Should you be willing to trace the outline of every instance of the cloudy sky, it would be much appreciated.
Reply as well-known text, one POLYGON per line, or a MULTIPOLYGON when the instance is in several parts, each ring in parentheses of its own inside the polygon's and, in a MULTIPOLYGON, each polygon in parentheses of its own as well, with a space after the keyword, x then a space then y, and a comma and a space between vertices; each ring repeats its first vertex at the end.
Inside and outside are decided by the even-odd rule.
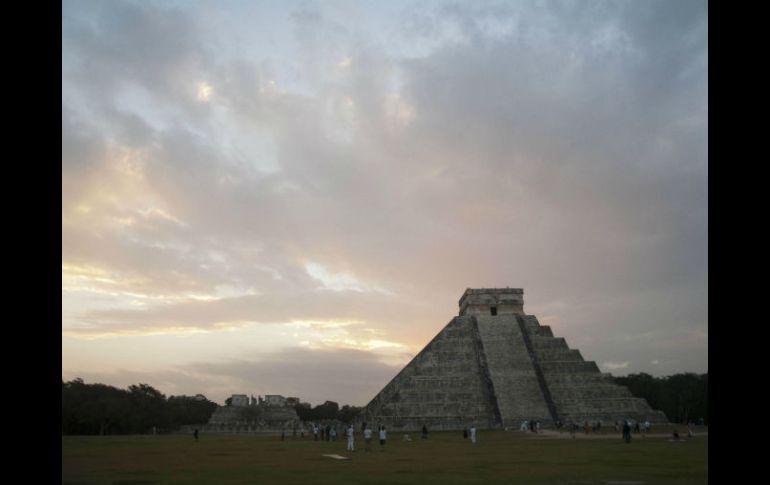
POLYGON ((142 381, 169 395, 202 393, 221 404, 232 393, 290 395, 318 405, 325 400, 364 406, 458 311, 458 299, 468 287, 523 287, 525 308, 605 372, 666 374, 708 371, 708 196, 707 9, 705 0, 649 1, 66 1, 62 10, 62 377, 125 387, 142 381))

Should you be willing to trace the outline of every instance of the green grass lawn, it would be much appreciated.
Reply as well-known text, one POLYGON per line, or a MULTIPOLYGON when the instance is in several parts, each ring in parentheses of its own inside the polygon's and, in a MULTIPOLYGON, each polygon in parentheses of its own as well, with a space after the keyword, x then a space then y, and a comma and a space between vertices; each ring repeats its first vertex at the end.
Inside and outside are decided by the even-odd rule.
POLYGON ((289 437, 283 442, 277 436, 201 434, 197 442, 189 435, 82 437, 62 436, 62 484, 232 484, 237 483, 282 484, 435 484, 446 485, 458 483, 535 484, 600 484, 616 482, 631 482, 649 484, 707 484, 708 435, 702 435, 679 442, 670 442, 668 436, 635 436, 630 444, 623 443, 618 434, 608 438, 588 439, 579 432, 576 439, 542 438, 530 433, 481 430, 475 446, 459 432, 433 432, 427 440, 419 439, 419 433, 412 434, 413 442, 403 441, 401 434, 391 432, 385 451, 381 452, 375 438, 372 452, 364 452, 360 432, 356 442, 357 452, 345 452, 346 441, 325 442, 289 437), (351 460, 341 461, 322 456, 329 453, 351 456, 351 460))

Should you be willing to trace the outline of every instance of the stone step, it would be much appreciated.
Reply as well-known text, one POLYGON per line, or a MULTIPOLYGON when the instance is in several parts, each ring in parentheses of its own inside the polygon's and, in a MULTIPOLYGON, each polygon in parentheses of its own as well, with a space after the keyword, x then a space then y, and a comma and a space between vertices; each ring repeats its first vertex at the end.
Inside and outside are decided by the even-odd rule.
POLYGON ((544 349, 560 349, 569 350, 568 346, 565 339, 561 337, 533 336, 531 336, 530 339, 533 349, 537 351, 544 349))
POLYGON ((572 414, 566 413, 560 415, 560 419, 563 423, 567 424, 573 421, 579 425, 579 431, 582 431, 584 423, 587 420, 592 426, 595 422, 600 421, 603 429, 612 429, 616 421, 622 423, 623 420, 630 419, 641 422, 648 420, 653 424, 667 424, 668 420, 663 414, 657 411, 646 413, 632 412, 610 412, 606 413, 602 412, 597 413, 583 414, 578 413, 572 414))
POLYGON ((552 361, 548 362, 543 362, 540 364, 546 378, 548 380, 549 374, 568 373, 596 373, 600 375, 600 372, 598 367, 594 361, 552 361))
POLYGON ((604 376, 598 373, 584 373, 574 374, 552 373, 545 376, 549 385, 559 386, 568 385, 581 386, 602 385, 609 384, 616 385, 611 380, 607 380, 604 376))
POLYGON ((559 414, 591 413, 612 412, 631 412, 631 411, 643 413, 653 411, 646 402, 645 400, 638 398, 614 398, 602 397, 604 398, 586 399, 581 399, 555 400, 559 414))
POLYGON ((562 362, 566 361, 583 362, 584 360, 580 352, 574 349, 542 349, 538 350, 535 350, 535 354, 540 364, 546 362, 562 362))
POLYGON ((558 400, 579 399, 585 398, 589 399, 605 397, 610 398, 628 398, 633 397, 629 390, 620 386, 612 387, 579 386, 551 386, 550 388, 554 401, 558 400))
POLYGON ((485 354, 489 373, 494 389, 500 414, 504 421, 517 416, 526 415, 548 417, 549 411, 539 383, 533 361, 529 353, 519 325, 515 316, 476 316, 480 336, 485 354))

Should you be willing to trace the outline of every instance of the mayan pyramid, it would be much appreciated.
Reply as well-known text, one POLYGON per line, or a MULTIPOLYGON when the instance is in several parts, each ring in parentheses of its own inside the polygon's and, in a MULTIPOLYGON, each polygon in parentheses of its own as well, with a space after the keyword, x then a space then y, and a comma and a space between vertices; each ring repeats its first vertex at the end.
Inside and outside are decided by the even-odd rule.
POLYGON ((563 424, 601 421, 605 425, 614 425, 615 421, 627 419, 656 423, 669 422, 664 414, 651 408, 645 399, 633 397, 627 388, 613 383, 609 376, 601 373, 595 362, 585 361, 578 350, 569 348, 564 338, 554 337, 549 326, 540 325, 536 317, 523 312, 523 289, 467 289, 459 301, 460 311, 402 371, 393 378, 365 407, 359 419, 374 424, 382 423, 394 430, 416 430, 425 424, 432 429, 464 429, 472 423, 481 428, 517 429, 523 420, 536 420, 548 428, 560 420, 563 424))

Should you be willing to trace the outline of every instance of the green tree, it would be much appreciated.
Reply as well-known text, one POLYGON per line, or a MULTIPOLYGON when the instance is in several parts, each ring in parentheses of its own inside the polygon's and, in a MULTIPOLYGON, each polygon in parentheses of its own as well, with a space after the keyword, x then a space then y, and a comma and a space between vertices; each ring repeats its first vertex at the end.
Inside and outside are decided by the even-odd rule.
POLYGON ((627 376, 614 378, 615 382, 628 388, 633 396, 645 398, 652 408, 663 411, 671 422, 686 423, 691 421, 698 422, 703 419, 705 424, 708 424, 708 373, 700 375, 692 373, 681 373, 666 377, 658 378, 642 373, 640 374, 631 374, 627 376))
POLYGON ((207 422, 218 405, 202 397, 173 396, 168 399, 159 391, 146 384, 131 385, 127 391, 103 384, 86 384, 79 377, 69 382, 62 381, 62 434, 82 434, 80 435, 150 433, 154 427, 159 431, 176 429, 185 424, 202 424, 207 422))
POLYGON ((186 396, 170 396, 167 401, 167 405, 169 416, 169 425, 171 429, 177 429, 184 425, 204 424, 208 422, 211 416, 218 405, 204 397, 203 398, 186 396))
POLYGON ((300 420, 304 422, 311 421, 313 420, 313 415, 311 406, 309 403, 301 402, 296 404, 294 408, 300 420))
POLYGON ((353 422, 356 417, 362 409, 361 407, 352 406, 348 405, 344 405, 339 411, 337 415, 337 419, 345 423, 353 422))
POLYGON ((132 421, 132 431, 138 433, 149 433, 153 428, 160 429, 167 429, 169 426, 169 418, 166 406, 166 397, 159 391, 146 384, 129 385, 129 397, 134 409, 134 418, 132 421))
POLYGON ((313 415, 314 419, 319 420, 331 420, 336 419, 339 408, 338 403, 331 401, 326 401, 322 404, 317 406, 313 409, 313 415))

